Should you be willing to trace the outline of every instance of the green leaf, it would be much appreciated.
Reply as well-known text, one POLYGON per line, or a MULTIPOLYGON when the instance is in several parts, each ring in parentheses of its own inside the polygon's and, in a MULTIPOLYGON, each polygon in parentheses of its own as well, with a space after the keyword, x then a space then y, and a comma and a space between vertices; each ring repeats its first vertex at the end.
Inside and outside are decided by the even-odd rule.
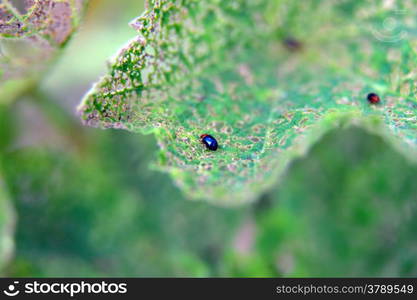
POLYGON ((23 1, 3 0, 0 7, 0 102, 6 102, 12 100, 29 87, 34 85, 40 78, 39 73, 43 72, 49 63, 53 60, 68 41, 78 26, 87 0, 27 0, 23 1))
POLYGON ((79 109, 86 124, 99 127, 125 129, 135 132, 155 134, 161 149, 157 167, 171 174, 179 186, 192 198, 205 198, 214 203, 232 205, 252 201, 277 182, 278 178, 294 158, 303 154, 330 129, 355 124, 384 137, 405 153, 414 153, 407 145, 415 146, 417 139, 415 83, 417 61, 416 46, 415 0, 391 2, 375 1, 274 1, 260 0, 219 1, 166 1, 148 1, 148 10, 131 24, 138 32, 138 36, 123 47, 110 64, 109 73, 102 78, 85 97, 79 109), (219 151, 209 152, 200 142, 199 136, 206 133, 214 135, 220 144, 219 151), (377 92, 383 100, 380 105, 370 105, 365 98, 369 92, 377 92))
POLYGON ((14 248, 14 236, 13 238, 15 223, 15 214, 10 202, 9 196, 6 190, 1 174, 0 175, 0 272, 1 272, 12 256, 14 248))

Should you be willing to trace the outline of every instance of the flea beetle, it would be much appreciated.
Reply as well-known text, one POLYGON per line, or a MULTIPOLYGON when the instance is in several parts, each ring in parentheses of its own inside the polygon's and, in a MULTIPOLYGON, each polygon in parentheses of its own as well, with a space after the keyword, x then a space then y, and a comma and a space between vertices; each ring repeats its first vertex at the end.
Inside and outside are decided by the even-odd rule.
POLYGON ((373 93, 369 93, 371 94, 368 94, 367 98, 369 102, 369 103, 373 104, 377 104, 380 103, 380 98, 377 94, 373 93))
POLYGON ((216 139, 212 136, 207 134, 200 135, 201 141, 209 150, 216 151, 218 147, 218 143, 216 139))

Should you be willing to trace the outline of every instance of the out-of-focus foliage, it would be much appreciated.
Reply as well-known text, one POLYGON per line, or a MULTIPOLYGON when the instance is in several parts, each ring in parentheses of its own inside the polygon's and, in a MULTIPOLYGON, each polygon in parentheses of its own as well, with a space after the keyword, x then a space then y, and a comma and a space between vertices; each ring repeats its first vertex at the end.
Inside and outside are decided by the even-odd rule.
POLYGON ((7 186, 4 181, 2 163, 2 154, 4 149, 9 143, 13 135, 13 131, 10 127, 10 118, 5 108, 0 105, 0 178, 0 274, 2 274, 4 267, 9 263, 13 253, 14 247, 14 241, 15 219, 15 214, 10 197, 7 186))
POLYGON ((171 174, 177 183, 190 197, 207 199, 214 203, 230 205, 252 201, 277 182, 277 178, 293 158, 302 154, 327 131, 342 123, 361 125, 405 148, 407 143, 415 146, 417 123, 414 81, 417 64, 415 31, 417 27, 416 21, 415 0, 393 1, 390 5, 383 1, 271 1, 267 0, 209 1, 150 1, 146 12, 130 24, 138 31, 138 36, 121 49, 111 63, 108 74, 101 79, 87 95, 79 108, 86 123, 93 126, 120 128, 143 133, 155 133, 160 146, 159 167, 171 174), (408 12, 397 16, 397 22, 403 24, 402 32, 407 35, 392 44, 375 33, 381 23, 397 9, 408 12), (217 152, 208 151, 200 144, 199 136, 205 133, 213 134, 221 144, 217 152), (296 36, 305 46, 301 51, 286 51, 285 36, 296 36), (379 92, 383 100, 381 105, 370 106, 365 97, 370 91, 379 92))
POLYGON ((61 48, 65 45, 78 26, 87 0, 1 0, 0 5, 0 102, 9 101, 40 80, 41 74, 56 56, 61 48))
POLYGON ((235 276, 354 276, 417 276, 417 261, 415 256, 417 249, 416 239, 417 227, 417 188, 415 182, 416 167, 410 167, 408 162, 381 139, 357 129, 351 129, 338 132, 333 132, 314 147, 308 157, 296 161, 285 179, 271 194, 264 198, 256 219, 256 235, 252 250, 244 256, 232 251, 226 255, 226 275, 231 273, 235 276))
POLYGON ((13 209, 11 205, 9 195, 6 189, 1 173, 0 174, 0 271, 2 271, 4 267, 9 261, 12 255, 14 248, 14 242, 13 238, 15 222, 15 214, 13 209))

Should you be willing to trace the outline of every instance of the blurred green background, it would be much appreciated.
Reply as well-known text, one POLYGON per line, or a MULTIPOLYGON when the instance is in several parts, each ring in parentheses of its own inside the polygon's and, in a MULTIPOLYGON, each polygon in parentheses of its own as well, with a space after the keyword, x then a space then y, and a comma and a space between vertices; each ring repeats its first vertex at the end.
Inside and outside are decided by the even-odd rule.
POLYGON ((106 71, 106 61, 136 33, 126 24, 144 10, 142 1, 124 0, 123 4, 110 0, 95 0, 90 4, 84 23, 59 60, 50 70, 40 86, 11 104, 0 106, 0 143, 2 176, 1 201, 1 263, 3 276, 291 276, 417 276, 417 199, 416 168, 379 138, 355 128, 330 133, 304 157, 294 162, 281 182, 254 204, 237 208, 224 208, 186 199, 167 175, 149 168, 157 149, 156 141, 152 137, 114 130, 103 130, 83 127, 74 111, 83 95, 95 80, 106 71), (9 218, 16 214, 15 225, 9 218))

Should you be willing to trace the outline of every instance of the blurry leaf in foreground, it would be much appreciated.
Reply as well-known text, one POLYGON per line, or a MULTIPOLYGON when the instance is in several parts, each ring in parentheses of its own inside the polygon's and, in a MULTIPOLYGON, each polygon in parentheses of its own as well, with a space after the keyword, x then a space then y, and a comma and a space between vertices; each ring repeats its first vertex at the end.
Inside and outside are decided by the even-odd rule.
POLYGON ((3 269, 9 261, 12 256, 14 248, 14 240, 15 214, 10 202, 10 199, 8 194, 4 182, 0 173, 0 273, 2 274, 3 269))
POLYGON ((1 0, 0 6, 0 102, 10 101, 29 86, 34 84, 41 78, 41 74, 70 38, 79 24, 87 0, 1 0))
POLYGON ((307 157, 294 162, 287 177, 269 196, 272 206, 265 209, 258 216, 256 241, 252 252, 244 257, 231 252, 227 258, 226 269, 235 276, 320 276, 355 277, 380 276, 393 277, 402 276, 413 277, 417 276, 416 244, 417 228, 417 188, 415 181, 417 167, 409 165, 403 157, 380 138, 366 134, 363 130, 353 129, 340 132, 332 132, 313 148, 307 157))
POLYGON ((139 35, 122 48, 110 65, 109 73, 101 79, 85 97, 79 109, 86 124, 106 128, 112 127, 143 133, 154 133, 160 147, 158 168, 171 174, 178 185, 191 197, 207 199, 215 204, 234 205, 252 201, 276 183, 278 178, 293 159, 303 154, 330 129, 355 124, 383 137, 389 142, 415 158, 415 151, 407 148, 407 144, 415 146, 417 139, 415 88, 417 60, 416 49, 416 0, 397 1, 386 6, 384 1, 276 1, 260 0, 218 1, 157 1, 149 0, 147 12, 131 23, 139 35), (402 9, 408 13, 396 15, 397 22, 403 24, 404 37, 392 44, 380 39, 375 32, 385 20, 393 15, 396 9, 402 9), (219 149, 215 152, 206 150, 199 138, 201 134, 211 134, 219 141, 219 149), (282 42, 286 36, 293 36, 303 42, 303 49, 293 54, 282 42), (365 97, 372 91, 381 95, 381 105, 370 105, 365 97))

